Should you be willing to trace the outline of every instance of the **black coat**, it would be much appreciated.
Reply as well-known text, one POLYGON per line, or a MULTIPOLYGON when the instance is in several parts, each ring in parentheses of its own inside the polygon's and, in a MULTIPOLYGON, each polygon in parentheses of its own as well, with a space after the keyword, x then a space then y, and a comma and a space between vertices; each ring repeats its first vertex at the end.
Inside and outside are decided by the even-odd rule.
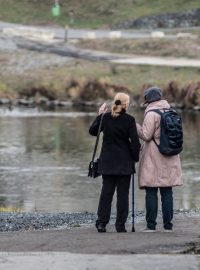
MULTIPOLYGON (((129 175, 135 173, 135 164, 139 159, 140 144, 137 132, 135 120, 130 114, 124 113, 117 117, 113 117, 110 112, 104 114, 102 122, 102 126, 101 131, 103 131, 103 140, 101 152, 100 154, 99 171, 101 174, 110 175, 129 175)), ((92 136, 97 136, 101 116, 97 116, 97 117, 90 127, 89 132, 92 136)))

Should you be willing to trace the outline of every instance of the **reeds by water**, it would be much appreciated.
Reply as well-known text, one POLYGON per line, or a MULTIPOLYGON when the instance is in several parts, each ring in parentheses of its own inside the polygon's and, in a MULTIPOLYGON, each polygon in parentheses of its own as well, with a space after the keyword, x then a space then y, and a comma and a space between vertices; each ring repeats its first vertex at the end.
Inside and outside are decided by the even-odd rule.
MULTIPOLYGON (((36 103, 40 103, 40 99, 45 98, 49 100, 56 100, 56 99, 86 102, 93 102, 106 100, 113 99, 114 95, 118 92, 123 92, 127 93, 131 96, 135 106, 140 106, 143 102, 143 96, 144 90, 154 85, 144 84, 139 91, 134 91, 138 94, 132 94, 130 90, 126 86, 120 85, 115 84, 107 82, 103 82, 97 79, 83 81, 73 78, 66 84, 65 89, 59 92, 55 90, 49 89, 44 87, 25 89, 18 94, 21 99, 23 97, 27 99, 34 98, 36 101, 36 103)), ((171 81, 163 87, 161 87, 163 91, 163 97, 173 106, 182 109, 189 109, 200 110, 200 81, 195 81, 189 82, 183 85, 175 81, 171 81)))

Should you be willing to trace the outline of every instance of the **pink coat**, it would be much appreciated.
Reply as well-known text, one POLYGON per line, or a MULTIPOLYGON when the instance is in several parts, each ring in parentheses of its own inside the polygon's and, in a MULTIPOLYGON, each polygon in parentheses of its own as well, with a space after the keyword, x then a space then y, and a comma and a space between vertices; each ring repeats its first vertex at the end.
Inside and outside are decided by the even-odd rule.
MULTIPOLYGON (((139 168, 138 176, 139 178, 139 188, 150 187, 169 187, 178 186, 182 185, 180 156, 178 155, 173 156, 169 157, 162 155, 159 151, 156 145, 152 139, 154 137, 157 143, 159 144, 160 138, 160 117, 158 113, 152 112, 148 112, 145 117, 142 126, 137 123, 137 128, 139 137, 144 141, 144 145, 142 147, 140 155, 139 168)), ((161 100, 150 103, 146 108, 145 113, 152 109, 156 109, 169 108, 170 106, 166 100, 161 100)))

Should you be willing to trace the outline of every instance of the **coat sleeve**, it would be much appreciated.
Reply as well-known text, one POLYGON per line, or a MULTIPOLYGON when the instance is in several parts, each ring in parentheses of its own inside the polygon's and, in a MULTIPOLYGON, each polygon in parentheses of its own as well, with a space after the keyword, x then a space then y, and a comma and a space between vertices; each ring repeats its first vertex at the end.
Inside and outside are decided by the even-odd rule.
POLYGON ((135 162, 138 162, 139 160, 139 156, 141 144, 140 144, 138 135, 136 125, 135 120, 134 118, 131 122, 131 124, 129 130, 129 134, 131 150, 133 157, 135 162))
POLYGON ((154 135, 156 128, 155 114, 156 115, 154 112, 150 112, 148 113, 147 113, 142 124, 142 126, 138 124, 137 125, 137 129, 140 140, 141 138, 144 141, 148 142, 151 141, 154 135))
MULTIPOLYGON (((101 115, 100 115, 98 116, 97 116, 93 123, 91 125, 89 129, 89 134, 93 136, 97 136, 100 123, 101 119, 101 115)), ((101 130, 102 132, 102 128, 101 126, 101 130)))

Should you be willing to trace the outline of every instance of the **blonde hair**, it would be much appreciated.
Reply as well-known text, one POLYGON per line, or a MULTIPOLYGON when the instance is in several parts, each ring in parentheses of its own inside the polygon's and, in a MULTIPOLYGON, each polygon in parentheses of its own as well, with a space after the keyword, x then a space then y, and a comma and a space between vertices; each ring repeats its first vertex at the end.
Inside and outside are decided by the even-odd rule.
POLYGON ((119 93, 116 94, 114 98, 114 101, 112 106, 111 113, 113 117, 118 117, 123 110, 124 109, 126 109, 126 104, 129 104, 130 97, 127 94, 119 92, 119 93), (117 105, 119 104, 115 104, 115 102, 118 103, 118 102, 115 101, 119 101, 119 103, 121 102, 121 104, 117 105))

